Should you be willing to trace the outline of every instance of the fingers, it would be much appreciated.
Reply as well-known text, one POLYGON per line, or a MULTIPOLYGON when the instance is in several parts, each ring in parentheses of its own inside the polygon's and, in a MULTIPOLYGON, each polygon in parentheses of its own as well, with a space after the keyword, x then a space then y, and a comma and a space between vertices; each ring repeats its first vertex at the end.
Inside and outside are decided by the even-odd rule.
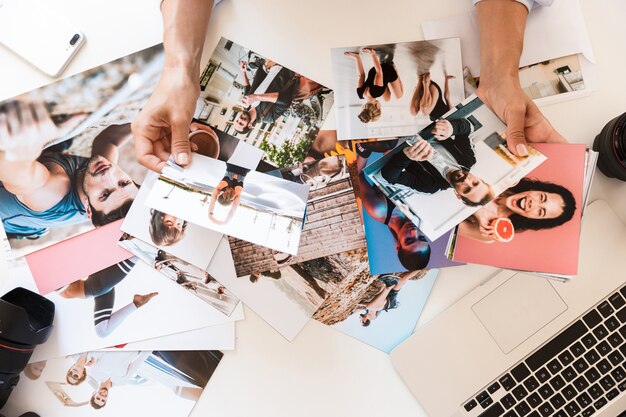
POLYGON ((191 120, 177 120, 172 123, 171 132, 172 137, 171 140, 171 151, 177 164, 184 166, 190 162, 191 152, 188 134, 191 120))
POLYGON ((420 140, 413 145, 409 147, 404 149, 405 155, 410 159, 416 161, 422 161, 430 159, 434 153, 434 149, 432 147, 426 140, 420 140))
POLYGON ((451 125, 445 120, 439 120, 435 122, 435 126, 431 131, 437 140, 443 140, 448 138, 452 135, 451 129, 451 125))
POLYGON ((134 139, 135 149, 138 162, 145 167, 157 173, 161 172, 169 156, 169 152, 165 152, 161 138, 160 140, 161 133, 160 129, 144 125, 142 121, 138 119, 132 123, 131 128, 134 139))
POLYGON ((506 120, 507 124, 506 137, 508 149, 516 155, 524 157, 528 155, 528 150, 526 144, 525 130, 526 114, 526 106, 516 106, 509 109, 506 120))

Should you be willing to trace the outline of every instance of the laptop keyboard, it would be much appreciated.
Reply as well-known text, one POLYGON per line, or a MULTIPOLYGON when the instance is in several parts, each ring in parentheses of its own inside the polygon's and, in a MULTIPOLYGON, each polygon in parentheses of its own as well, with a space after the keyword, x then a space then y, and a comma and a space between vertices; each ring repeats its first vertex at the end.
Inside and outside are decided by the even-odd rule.
POLYGON ((556 417, 591 416, 626 390, 626 286, 607 297, 548 342, 463 404, 468 416, 485 417, 556 417))

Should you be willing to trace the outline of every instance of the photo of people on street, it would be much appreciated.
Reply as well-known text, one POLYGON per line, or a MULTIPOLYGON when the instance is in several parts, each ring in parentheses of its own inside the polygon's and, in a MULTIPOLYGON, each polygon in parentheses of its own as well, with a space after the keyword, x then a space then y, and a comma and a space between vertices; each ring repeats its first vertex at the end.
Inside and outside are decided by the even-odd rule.
POLYGON ((173 215, 180 219, 222 233, 293 255, 297 254, 309 190, 309 185, 300 184, 274 176, 252 171, 250 167, 244 167, 199 155, 194 155, 190 164, 184 169, 170 160, 152 188, 145 203, 154 210, 173 215))
POLYGON ((220 351, 153 351, 105 352, 101 351, 81 353, 63 358, 50 359, 39 364, 35 379, 24 371, 25 378, 21 378, 4 410, 11 415, 20 415, 27 411, 50 417, 73 416, 121 416, 135 414, 179 416, 184 417, 189 415, 218 365, 223 355, 220 351), (27 399, 38 398, 34 402, 27 399), (29 409, 22 409, 27 404, 29 409))
POLYGON ((197 296, 225 315, 230 315, 240 301, 235 296, 207 272, 167 252, 137 238, 124 234, 119 244, 147 264, 153 267, 162 274, 197 296))
POLYGON ((124 217, 137 194, 146 171, 136 160, 131 138, 130 123, 138 113, 156 85, 164 59, 163 48, 159 45, 65 79, 53 83, 0 104, 0 217, 11 248, 10 257, 18 257, 120 219, 124 217))
POLYGON ((470 96, 441 118, 420 131, 418 135, 402 138, 400 145, 364 169, 365 175, 431 240, 435 240, 492 200, 512 184, 541 164, 547 158, 530 146, 528 156, 514 156, 506 147, 504 136, 505 126, 491 110, 476 96, 470 96))
POLYGON ((342 281, 336 290, 320 307, 313 317, 320 322, 333 327, 359 340, 387 353, 411 335, 436 279, 439 270, 423 270, 374 276, 364 273, 342 281))
POLYGON ((464 262, 493 265, 506 268, 565 275, 576 275, 578 265, 578 236, 580 232, 584 170, 585 146, 568 144, 535 144, 536 148, 549 159, 527 176, 503 192, 495 199, 460 223, 457 229, 458 235, 454 245, 454 258, 464 262), (523 251, 528 254, 521 259, 514 255, 523 251))
POLYGON ((332 90, 276 62, 232 41, 222 37, 201 74, 201 93, 197 103, 195 118, 265 151, 265 160, 277 167, 284 167, 303 161, 311 145, 332 107, 334 99, 332 90))
POLYGON ((363 224, 367 242, 370 270, 373 275, 416 270, 427 268, 437 268, 458 265, 458 263, 450 260, 444 255, 450 233, 446 233, 435 241, 430 241, 386 195, 367 178, 363 171, 364 168, 395 148, 398 143, 398 139, 391 139, 382 141, 373 141, 365 140, 352 142, 356 156, 354 172, 358 177, 358 188, 363 224))
POLYGON ((350 139, 381 138, 415 134, 420 128, 441 117, 464 98, 460 43, 458 38, 338 48, 330 50, 336 87, 338 120, 338 139, 350 139))

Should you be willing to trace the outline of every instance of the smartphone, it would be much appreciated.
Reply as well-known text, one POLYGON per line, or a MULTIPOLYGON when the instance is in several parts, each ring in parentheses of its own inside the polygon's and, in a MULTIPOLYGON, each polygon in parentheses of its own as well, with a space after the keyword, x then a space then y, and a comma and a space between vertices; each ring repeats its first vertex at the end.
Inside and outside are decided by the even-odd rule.
POLYGON ((0 43, 21 57, 33 66, 52 77, 59 76, 76 53, 85 42, 84 34, 64 18, 36 0, 0 0, 0 43))

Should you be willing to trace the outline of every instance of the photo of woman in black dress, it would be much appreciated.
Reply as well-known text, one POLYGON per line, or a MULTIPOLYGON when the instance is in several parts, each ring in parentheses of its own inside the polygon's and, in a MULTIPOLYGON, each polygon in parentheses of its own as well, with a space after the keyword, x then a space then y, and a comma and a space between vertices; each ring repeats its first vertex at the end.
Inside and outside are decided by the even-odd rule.
POLYGON ((373 67, 368 71, 366 79, 362 60, 359 52, 346 52, 343 54, 354 59, 358 76, 357 86, 356 91, 359 98, 367 101, 361 106, 361 111, 358 116, 359 120, 364 123, 374 122, 380 119, 382 112, 380 98, 387 102, 391 100, 392 96, 396 99, 402 98, 403 92, 403 85, 395 66, 392 55, 385 54, 382 62, 378 55, 378 51, 371 48, 362 48, 361 53, 371 56, 373 63, 373 67))

